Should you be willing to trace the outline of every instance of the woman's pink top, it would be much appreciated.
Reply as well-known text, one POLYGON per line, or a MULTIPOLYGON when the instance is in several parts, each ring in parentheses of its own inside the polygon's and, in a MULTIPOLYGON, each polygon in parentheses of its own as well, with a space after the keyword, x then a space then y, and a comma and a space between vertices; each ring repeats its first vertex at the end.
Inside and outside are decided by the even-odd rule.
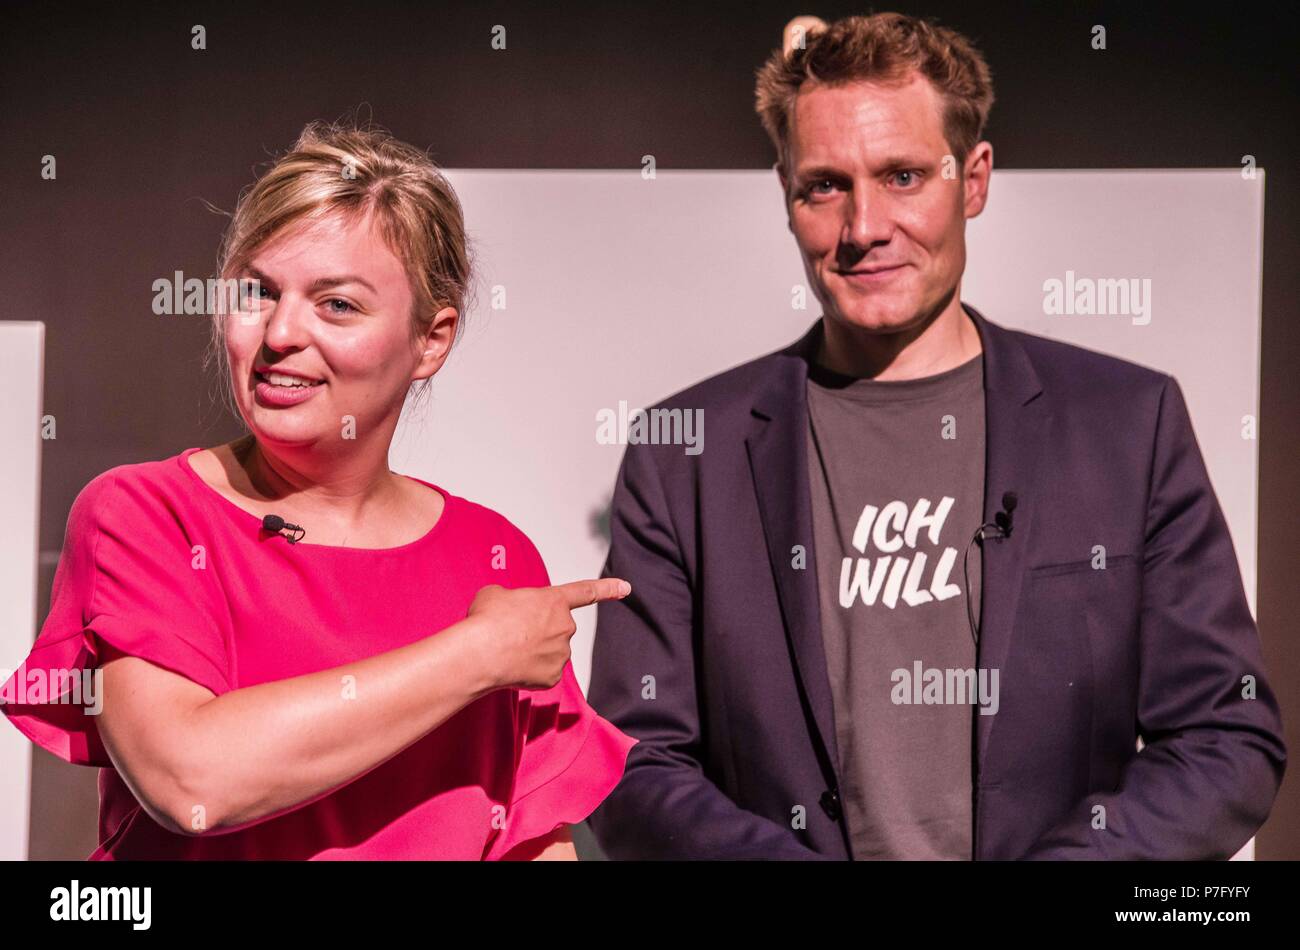
POLYGON ((568 664, 558 685, 545 691, 501 689, 482 697, 388 761, 309 804, 231 833, 183 835, 167 831, 144 812, 104 751, 94 716, 73 705, 47 702, 38 685, 95 666, 101 641, 195 681, 218 696, 235 689, 337 667, 412 643, 462 620, 480 587, 548 586, 548 574, 534 544, 502 515, 423 481, 447 500, 440 520, 423 538, 395 548, 367 550, 298 542, 261 531, 261 520, 216 492, 189 466, 195 447, 162 461, 120 466, 93 479, 72 504, 48 617, 30 654, 0 693, 8 718, 34 742, 71 763, 100 766, 99 846, 90 859, 501 859, 520 844, 586 818, 620 780, 632 740, 589 707, 568 664))

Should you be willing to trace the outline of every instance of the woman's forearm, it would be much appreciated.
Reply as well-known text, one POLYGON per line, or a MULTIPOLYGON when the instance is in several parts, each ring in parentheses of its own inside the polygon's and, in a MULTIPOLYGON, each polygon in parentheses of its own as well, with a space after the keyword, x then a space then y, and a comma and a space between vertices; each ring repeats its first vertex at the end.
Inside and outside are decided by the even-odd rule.
POLYGON ((182 730, 189 747, 185 753, 190 773, 199 776, 190 787, 206 801, 193 803, 182 815, 201 805, 208 819, 200 833, 223 833, 309 803, 376 767, 434 729, 470 703, 496 688, 488 674, 472 627, 485 621, 471 617, 417 642, 363 660, 319 672, 238 689, 212 699, 194 709, 182 730))
POLYGON ((508 589, 486 584, 473 598, 466 619, 407 646, 319 672, 240 688, 218 696, 190 679, 102 643, 105 700, 98 732, 117 770, 150 817, 172 831, 187 834, 221 834, 311 803, 392 758, 474 701, 501 687, 529 690, 547 689, 561 681, 571 656, 570 640, 576 630, 572 610, 628 595, 631 587, 618 578, 601 578, 545 587, 508 589))

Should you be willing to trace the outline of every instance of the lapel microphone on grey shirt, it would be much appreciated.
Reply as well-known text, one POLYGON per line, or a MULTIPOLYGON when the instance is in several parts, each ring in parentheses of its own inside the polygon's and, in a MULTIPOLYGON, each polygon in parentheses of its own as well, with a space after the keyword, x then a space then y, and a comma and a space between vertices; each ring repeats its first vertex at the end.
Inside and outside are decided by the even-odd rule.
POLYGON ((275 534, 280 534, 287 539, 290 544, 295 544, 305 536, 305 529, 300 526, 286 522, 282 517, 270 513, 262 519, 262 530, 275 534))
POLYGON ((979 543, 982 549, 984 540, 990 537, 1000 540, 1010 538, 1013 528, 1014 512, 1018 503, 1018 497, 1015 492, 1007 491, 1002 495, 1002 509, 996 513, 993 522, 982 524, 975 532, 971 540, 966 547, 963 559, 963 572, 966 585, 966 605, 968 620, 974 641, 978 648, 979 634, 979 627, 975 619, 971 602, 971 588, 968 568, 970 548, 974 543, 979 543))
POLYGON ((995 514, 995 526, 1001 529, 1001 537, 1009 538, 1012 532, 1014 511, 1018 503, 1017 493, 1008 491, 1003 494, 1002 501, 1002 510, 995 514))

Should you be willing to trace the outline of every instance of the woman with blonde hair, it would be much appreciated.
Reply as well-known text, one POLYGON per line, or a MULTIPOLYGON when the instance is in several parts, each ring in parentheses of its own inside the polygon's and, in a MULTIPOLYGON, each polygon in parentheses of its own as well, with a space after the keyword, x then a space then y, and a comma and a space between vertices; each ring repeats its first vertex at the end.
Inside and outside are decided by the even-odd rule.
POLYGON ((587 706, 568 661, 573 609, 629 593, 621 579, 602 579, 552 586, 534 544, 504 516, 435 485, 388 470, 389 446, 408 392, 440 370, 457 335, 471 273, 461 210, 453 190, 426 155, 382 132, 314 124, 239 200, 223 243, 219 275, 248 289, 236 308, 214 312, 214 335, 247 437, 210 449, 191 448, 165 460, 119 466, 93 479, 74 501, 48 616, 34 648, 9 685, 93 670, 102 678, 101 710, 68 705, 53 695, 3 705, 11 721, 33 741, 70 762, 100 767, 99 847, 91 859, 515 859, 575 857, 568 826, 586 817, 620 780, 631 740, 587 706))

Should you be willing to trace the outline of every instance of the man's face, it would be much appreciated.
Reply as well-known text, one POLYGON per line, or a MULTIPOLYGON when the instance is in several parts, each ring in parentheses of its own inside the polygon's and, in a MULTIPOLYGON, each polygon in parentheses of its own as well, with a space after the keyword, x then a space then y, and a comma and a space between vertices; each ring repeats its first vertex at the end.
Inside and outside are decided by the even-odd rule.
POLYGON ((964 222, 984 208, 991 162, 991 146, 982 141, 972 150, 963 167, 956 165, 942 129, 942 98, 929 82, 915 72, 905 84, 888 86, 864 82, 831 87, 819 86, 799 94, 791 116, 786 166, 779 169, 786 194, 790 227, 801 250, 808 279, 827 317, 871 332, 896 333, 920 326, 946 307, 956 294, 965 263, 964 222))

